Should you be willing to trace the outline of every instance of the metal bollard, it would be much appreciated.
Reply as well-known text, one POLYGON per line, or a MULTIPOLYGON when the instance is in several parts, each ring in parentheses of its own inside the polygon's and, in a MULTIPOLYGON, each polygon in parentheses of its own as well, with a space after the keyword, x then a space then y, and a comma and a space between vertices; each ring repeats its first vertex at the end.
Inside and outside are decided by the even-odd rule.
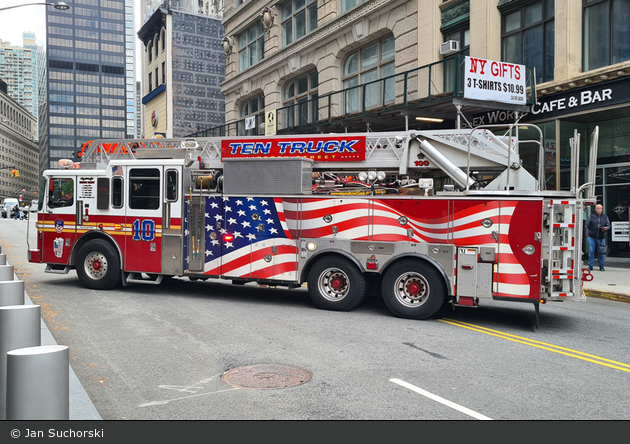
POLYGON ((25 305, 25 290, 24 281, 18 280, 14 280, 12 281, 0 281, 0 307, 6 306, 17 305, 25 305))
POLYGON ((7 265, 6 260, 6 255, 4 253, 0 253, 0 265, 7 265))
POLYGON ((41 346, 41 307, 38 305, 12 305, 14 306, 0 307, 0 420, 6 419, 7 360, 7 354, 9 351, 26 347, 41 346))
POLYGON ((10 281, 14 280, 14 266, 12 265, 0 265, 0 281, 10 281))
POLYGON ((30 347, 13 350, 7 353, 7 377, 6 420, 69 420, 69 350, 68 346, 51 345, 47 346, 30 347))

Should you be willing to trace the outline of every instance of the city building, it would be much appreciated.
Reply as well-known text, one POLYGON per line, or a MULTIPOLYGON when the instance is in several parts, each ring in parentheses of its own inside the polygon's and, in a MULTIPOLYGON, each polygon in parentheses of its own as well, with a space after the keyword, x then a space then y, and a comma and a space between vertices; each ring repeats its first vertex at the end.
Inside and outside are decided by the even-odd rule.
POLYGON ((46 72, 43 81, 47 87, 44 92, 46 111, 40 121, 40 146, 42 170, 48 168, 58 168, 58 160, 64 158, 79 160, 78 154, 86 142, 96 139, 121 139, 135 137, 135 87, 133 2, 129 0, 75 0, 69 10, 46 9, 46 72))
POLYGON ((223 28, 220 21, 215 14, 203 14, 194 14, 171 8, 176 2, 164 2, 147 20, 138 32, 138 36, 144 46, 143 61, 143 89, 144 121, 143 130, 145 138, 162 137, 180 137, 209 127, 224 124, 225 105, 224 97, 220 90, 220 85, 224 78, 225 58, 221 44, 223 37, 223 28))
POLYGON ((16 198, 21 194, 24 202, 27 206, 37 196, 38 184, 38 167, 39 149, 36 140, 37 134, 36 130, 37 122, 29 110, 8 94, 8 84, 0 79, 0 169, 0 198, 16 198), (12 169, 18 170, 19 177, 12 177, 12 169))
POLYGON ((135 106, 136 118, 136 138, 143 138, 143 125, 142 125, 144 114, 143 115, 142 96, 142 84, 140 81, 136 81, 136 98, 135 102, 136 108, 135 106))
MULTIPOLYGON (((581 133, 580 167, 586 168, 591 134, 596 126, 600 129, 596 194, 612 221, 628 221, 630 188, 630 1, 619 0, 226 0, 223 19, 226 62, 225 81, 220 85, 226 101, 226 124, 193 134, 198 136, 226 134, 264 134, 263 111, 276 111, 277 133, 305 132, 390 131, 405 129, 451 128, 518 121, 538 124, 543 129, 546 188, 567 188, 570 151, 569 140, 576 129, 581 133), (468 106, 462 101, 464 56, 527 65, 528 104, 533 105, 529 113, 490 103, 468 106)), ((534 167, 536 147, 520 147, 525 168, 534 167)), ((610 254, 630 256, 629 242, 612 243, 610 254)))
POLYGON ((29 111, 35 118, 37 123, 39 105, 38 100, 39 79, 38 74, 40 68, 39 63, 40 59, 39 55, 41 51, 37 44, 35 34, 31 32, 24 32, 22 46, 13 45, 9 42, 0 40, 0 76, 7 84, 8 94, 29 111))

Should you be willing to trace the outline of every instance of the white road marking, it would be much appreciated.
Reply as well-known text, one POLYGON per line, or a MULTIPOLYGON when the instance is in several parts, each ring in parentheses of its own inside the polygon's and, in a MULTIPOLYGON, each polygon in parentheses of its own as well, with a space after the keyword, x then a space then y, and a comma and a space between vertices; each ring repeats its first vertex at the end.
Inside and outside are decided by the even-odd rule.
POLYGON ((140 405, 139 407, 143 407, 160 405, 164 405, 170 402, 192 398, 201 396, 205 396, 234 390, 238 390, 238 388, 233 388, 212 392, 196 394, 197 392, 202 390, 206 387, 202 384, 207 384, 223 374, 223 372, 200 381, 188 386, 159 385, 158 387, 163 389, 174 390, 181 392, 187 392, 193 395, 159 401, 154 401, 140 405))
POLYGON ((203 393, 171 399, 159 401, 156 401, 139 405, 139 407, 143 407, 159 405, 165 405, 171 402, 176 401, 187 399, 196 398, 194 397, 204 396, 221 393, 236 390, 240 390, 237 388, 233 388, 229 389, 221 390, 215 392, 203 393))
POLYGON ((479 413, 474 411, 448 400, 424 390, 411 384, 399 379, 394 378, 389 381, 394 383, 424 396, 461 412, 474 418, 481 420, 492 420, 492 418, 487 417, 479 413))

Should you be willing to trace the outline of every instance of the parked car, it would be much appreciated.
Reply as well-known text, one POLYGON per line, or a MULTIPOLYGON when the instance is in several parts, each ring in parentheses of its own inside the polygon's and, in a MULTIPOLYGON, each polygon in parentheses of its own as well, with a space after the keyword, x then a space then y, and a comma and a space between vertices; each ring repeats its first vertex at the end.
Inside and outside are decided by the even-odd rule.
POLYGON ((13 207, 18 204, 18 200, 14 198, 5 198, 3 203, 2 206, 2 216, 3 218, 7 218, 11 216, 13 207))
POLYGON ((34 199, 31 203, 29 211, 32 212, 37 212, 38 210, 38 199, 34 199))

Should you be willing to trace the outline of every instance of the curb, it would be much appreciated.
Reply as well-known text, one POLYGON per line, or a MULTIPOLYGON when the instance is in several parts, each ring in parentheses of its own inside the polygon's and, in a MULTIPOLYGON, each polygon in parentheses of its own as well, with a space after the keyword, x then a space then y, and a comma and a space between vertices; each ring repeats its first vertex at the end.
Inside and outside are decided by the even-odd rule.
MULTIPOLYGON (((92 401, 73 370, 71 365, 69 365, 69 420, 103 420, 95 407, 92 401)), ((58 345, 58 344, 47 327, 43 319, 40 319, 41 330, 40 337, 41 346, 58 345)), ((32 301, 25 288, 24 295, 24 305, 35 305, 32 301)), ((19 279, 14 269, 14 281, 19 279)), ((7 265, 11 265, 7 259, 7 265)))
POLYGON ((590 289, 583 289, 584 293, 587 297, 591 297, 616 301, 630 303, 630 295, 626 294, 590 289))

